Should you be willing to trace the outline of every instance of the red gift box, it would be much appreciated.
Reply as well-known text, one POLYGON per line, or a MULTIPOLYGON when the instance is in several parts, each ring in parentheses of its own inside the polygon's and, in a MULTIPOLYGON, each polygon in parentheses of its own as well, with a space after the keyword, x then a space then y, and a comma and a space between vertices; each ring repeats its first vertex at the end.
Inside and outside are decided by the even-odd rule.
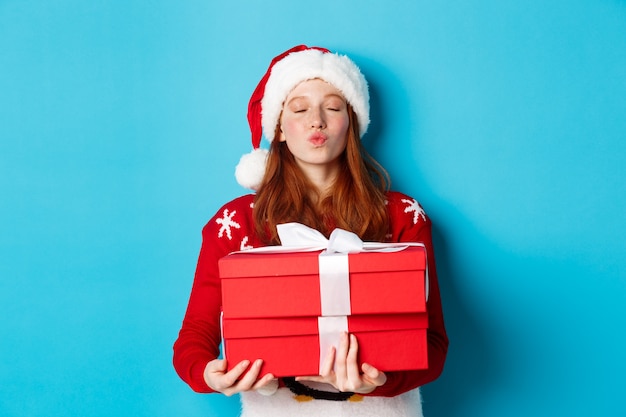
POLYGON ((326 289, 320 274, 322 259, 319 252, 271 253, 235 253, 220 259, 219 264, 222 287, 223 313, 222 325, 225 353, 230 368, 245 359, 253 360, 260 358, 264 360, 263 373, 270 372, 277 376, 317 375, 326 349, 319 332, 326 334, 326 321, 343 320, 348 332, 355 335, 359 343, 359 363, 366 362, 383 371, 423 369, 428 367, 426 332, 428 321, 426 310, 427 285, 425 248, 418 246, 410 246, 403 250, 392 252, 363 252, 346 255, 331 255, 347 260, 348 276, 347 310, 345 305, 328 317, 328 303, 323 300, 331 298, 331 310, 336 302, 332 297, 342 290, 326 289))

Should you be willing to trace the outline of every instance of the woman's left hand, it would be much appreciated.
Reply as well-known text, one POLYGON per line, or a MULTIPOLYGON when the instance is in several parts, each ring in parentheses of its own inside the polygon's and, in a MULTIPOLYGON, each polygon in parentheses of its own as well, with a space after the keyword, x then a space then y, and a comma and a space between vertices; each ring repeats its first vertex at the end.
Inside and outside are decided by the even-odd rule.
POLYGON ((321 374, 318 376, 296 377, 296 381, 311 381, 331 384, 340 391, 345 392, 352 392, 362 394, 366 394, 371 392, 377 387, 382 385, 386 382, 387 378, 385 374, 372 366, 364 362, 360 370, 357 362, 358 346, 358 342, 355 336, 344 332, 341 336, 340 344, 337 350, 333 347, 331 352, 327 357, 322 367, 321 374))

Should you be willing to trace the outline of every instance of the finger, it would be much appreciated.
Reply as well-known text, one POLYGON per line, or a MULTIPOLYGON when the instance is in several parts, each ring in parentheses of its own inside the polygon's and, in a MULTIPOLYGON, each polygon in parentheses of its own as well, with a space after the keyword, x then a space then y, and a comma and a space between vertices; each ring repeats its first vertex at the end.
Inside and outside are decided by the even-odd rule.
POLYGON ((346 362, 349 346, 349 340, 347 332, 343 332, 340 337, 340 341, 335 357, 335 373, 337 376, 338 380, 345 380, 346 376, 346 362))
POLYGON ((317 382, 328 382, 328 377, 326 377, 319 375, 315 376, 299 376, 294 379, 298 382, 302 381, 317 382))
POLYGON ((380 371, 376 368, 369 364, 365 363, 362 366, 363 373, 363 378, 373 384, 377 386, 382 386, 387 380, 386 374, 380 371))
POLYGON ((248 371, 235 385, 238 392, 250 390, 257 380, 260 372, 263 361, 261 359, 257 359, 250 367, 248 371))
POLYGON ((222 360, 215 359, 207 363, 203 372, 203 378, 206 384, 211 388, 215 390, 217 389, 213 381, 215 372, 219 372, 220 368, 223 368, 222 360))
POLYGON ((261 378, 256 381, 253 386, 252 389, 258 389, 263 387, 269 385, 275 380, 275 378, 272 373, 268 373, 261 378))
POLYGON ((223 392, 226 389, 234 385, 236 382, 249 366, 251 361, 247 360, 244 360, 239 363, 230 371, 224 374, 216 372, 216 379, 215 383, 216 385, 216 389, 223 392))
POLYGON ((239 364, 232 370, 231 369, 232 374, 228 376, 224 372, 226 369, 226 361, 216 359, 209 362, 205 368, 204 373, 204 377, 205 381, 209 387, 217 391, 221 392, 232 385, 239 375, 242 372, 247 368, 248 364, 243 362, 239 364), (237 371, 241 368, 241 371, 237 371))
POLYGON ((351 334, 349 338, 350 342, 346 360, 347 370, 347 378, 351 383, 352 386, 357 386, 361 379, 360 371, 358 365, 357 361, 358 357, 358 343, 357 339, 355 335, 351 334))
POLYGON ((327 383, 334 384, 334 373, 333 369, 335 358, 336 351, 334 346, 330 346, 328 353, 320 370, 320 374, 318 375, 300 376, 295 378, 296 381, 303 381, 322 382, 327 383))
POLYGON ((320 375, 325 376, 327 376, 332 375, 334 363, 335 361, 336 351, 334 346, 331 346, 327 355, 324 361, 320 370, 320 375))
POLYGON ((224 358, 219 360, 211 361, 208 366, 210 368, 208 372, 213 372, 217 371, 220 372, 224 372, 227 368, 227 362, 224 358))
POLYGON ((216 373, 223 373, 226 368, 226 360, 222 359, 223 360, 215 359, 216 360, 209 361, 205 367, 203 374, 204 379, 207 385, 208 385, 212 388, 216 388, 212 385, 214 384, 213 380, 216 373))

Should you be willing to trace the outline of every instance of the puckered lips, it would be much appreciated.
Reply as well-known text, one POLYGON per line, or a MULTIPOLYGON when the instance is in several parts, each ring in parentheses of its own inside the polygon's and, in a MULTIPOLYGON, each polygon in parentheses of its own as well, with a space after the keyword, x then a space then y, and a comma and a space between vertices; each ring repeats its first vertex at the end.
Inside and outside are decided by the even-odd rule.
POLYGON ((313 146, 318 147, 323 146, 326 142, 328 140, 328 136, 325 134, 321 132, 316 132, 309 136, 308 140, 313 146))

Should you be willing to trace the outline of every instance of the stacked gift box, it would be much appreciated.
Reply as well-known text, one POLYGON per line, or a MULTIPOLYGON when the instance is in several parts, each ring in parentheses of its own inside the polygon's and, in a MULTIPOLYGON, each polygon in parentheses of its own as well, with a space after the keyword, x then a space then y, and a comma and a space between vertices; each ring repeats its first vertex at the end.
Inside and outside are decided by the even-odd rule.
POLYGON ((245 359, 264 359, 262 373, 270 372, 277 376, 294 376, 317 375, 330 345, 337 345, 342 330, 354 334, 359 342, 359 363, 367 362, 382 371, 425 369, 428 365, 426 332, 428 325, 426 303, 428 290, 426 252, 422 245, 408 246, 389 251, 369 251, 345 254, 331 253, 324 251, 266 253, 241 252, 228 255, 219 261, 223 303, 222 330, 224 341, 224 352, 230 368, 245 359))

